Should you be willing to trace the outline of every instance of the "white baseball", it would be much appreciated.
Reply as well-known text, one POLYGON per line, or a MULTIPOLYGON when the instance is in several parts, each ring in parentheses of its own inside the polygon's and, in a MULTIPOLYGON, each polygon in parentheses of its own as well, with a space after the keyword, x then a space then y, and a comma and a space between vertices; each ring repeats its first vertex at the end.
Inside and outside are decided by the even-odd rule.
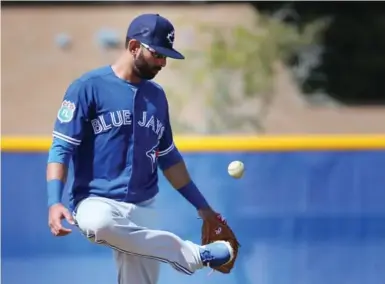
POLYGON ((240 178, 243 176, 244 172, 244 164, 240 161, 232 161, 228 166, 228 171, 229 175, 235 178, 240 178))

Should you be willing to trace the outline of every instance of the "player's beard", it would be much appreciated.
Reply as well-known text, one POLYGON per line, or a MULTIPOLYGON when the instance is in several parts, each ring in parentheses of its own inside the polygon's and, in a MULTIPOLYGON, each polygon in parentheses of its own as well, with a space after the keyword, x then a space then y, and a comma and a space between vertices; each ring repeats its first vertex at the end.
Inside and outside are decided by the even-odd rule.
POLYGON ((161 70, 161 67, 157 66, 153 66, 148 63, 145 59, 143 54, 142 52, 144 51, 140 51, 138 55, 134 60, 133 69, 135 75, 142 79, 149 80, 153 79, 157 74, 157 71, 161 70))

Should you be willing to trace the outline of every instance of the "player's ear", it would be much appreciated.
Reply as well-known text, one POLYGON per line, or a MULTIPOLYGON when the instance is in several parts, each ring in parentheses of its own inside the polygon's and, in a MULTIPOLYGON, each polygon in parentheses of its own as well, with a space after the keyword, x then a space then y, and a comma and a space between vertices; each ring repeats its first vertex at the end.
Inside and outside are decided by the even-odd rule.
POLYGON ((129 40, 127 45, 127 49, 130 53, 134 55, 138 53, 140 48, 140 42, 134 39, 130 39, 132 40, 129 40))

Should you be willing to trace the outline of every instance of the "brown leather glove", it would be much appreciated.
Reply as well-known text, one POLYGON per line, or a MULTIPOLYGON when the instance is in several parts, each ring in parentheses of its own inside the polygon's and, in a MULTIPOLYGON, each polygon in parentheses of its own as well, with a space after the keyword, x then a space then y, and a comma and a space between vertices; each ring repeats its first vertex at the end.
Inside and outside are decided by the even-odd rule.
POLYGON ((202 245, 204 245, 217 241, 221 240, 229 242, 233 250, 233 259, 229 262, 219 267, 212 268, 212 269, 220 272, 225 274, 229 274, 233 268, 235 264, 237 258, 240 245, 234 233, 227 223, 220 214, 217 214, 217 218, 221 221, 219 222, 212 222, 207 219, 203 219, 201 238, 202 245))

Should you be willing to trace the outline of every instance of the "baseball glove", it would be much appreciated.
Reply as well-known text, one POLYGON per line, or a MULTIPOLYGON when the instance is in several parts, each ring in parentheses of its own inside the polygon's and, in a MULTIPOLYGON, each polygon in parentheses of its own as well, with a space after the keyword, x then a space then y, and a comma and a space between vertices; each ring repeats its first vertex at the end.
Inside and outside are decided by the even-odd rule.
POLYGON ((233 250, 233 259, 229 262, 219 267, 212 268, 213 270, 218 271, 225 274, 229 274, 233 268, 238 254, 238 250, 240 245, 234 233, 222 216, 218 214, 217 218, 221 221, 219 227, 217 224, 213 225, 210 221, 203 220, 201 238, 202 245, 204 245, 217 241, 221 240, 229 242, 233 250))

